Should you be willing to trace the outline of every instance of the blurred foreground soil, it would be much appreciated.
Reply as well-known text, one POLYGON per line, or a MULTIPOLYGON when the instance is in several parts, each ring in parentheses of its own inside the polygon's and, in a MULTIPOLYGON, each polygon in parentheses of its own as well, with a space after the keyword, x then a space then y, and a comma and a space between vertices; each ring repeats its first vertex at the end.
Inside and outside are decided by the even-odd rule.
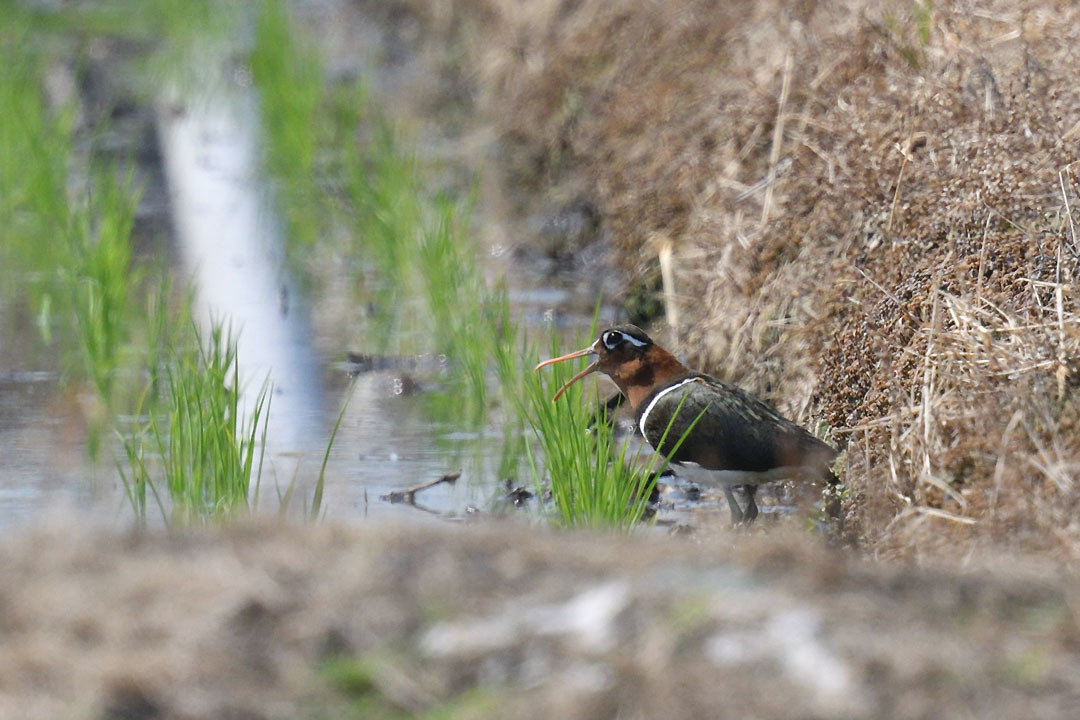
POLYGON ((505 521, 472 526, 302 527, 265 523, 190 533, 118 533, 60 519, 0 542, 0 718, 367 718, 371 717, 664 718, 1075 718, 1080 702, 1080 582, 1012 561, 968 572, 872 564, 821 548, 802 534, 721 532, 708 538, 610 537, 540 531, 505 521))

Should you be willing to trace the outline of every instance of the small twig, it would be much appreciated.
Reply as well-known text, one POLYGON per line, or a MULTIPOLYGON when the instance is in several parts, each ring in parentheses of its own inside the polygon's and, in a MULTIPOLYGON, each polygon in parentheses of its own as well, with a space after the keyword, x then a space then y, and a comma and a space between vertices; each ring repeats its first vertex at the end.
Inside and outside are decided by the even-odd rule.
POLYGON ((968 525, 973 525, 977 523, 975 518, 956 515, 943 510, 926 506, 918 506, 911 509, 914 513, 952 521, 958 523, 968 525))
POLYGON ((763 189, 769 188, 777 178, 785 172, 792 163, 791 157, 785 157, 777 163, 775 167, 771 168, 767 175, 750 186, 745 188, 740 194, 736 196, 736 202, 740 202, 755 194, 763 189))
POLYGON ((415 506, 415 495, 419 492, 443 483, 454 484, 461 474, 460 472, 446 474, 435 480, 425 482, 402 491, 394 491, 380 498, 394 504, 404 502, 415 506))
POLYGON ((667 322, 672 331, 676 331, 679 326, 679 317, 678 306, 675 289, 674 249, 672 240, 666 236, 658 236, 655 241, 657 246, 658 257, 661 273, 661 279, 663 287, 664 305, 667 322))
POLYGON ((998 217, 1018 231, 1027 235, 1031 235, 1035 233, 1031 228, 1020 225, 1020 224, 1007 216, 989 204, 984 198, 981 203, 989 212, 998 217))
POLYGON ((894 191, 894 195, 886 228, 886 235, 891 237, 891 230, 897 206, 903 174, 908 162, 908 156, 904 152, 902 164, 897 177, 894 191))
POLYGON ((934 347, 934 336, 937 329, 937 322, 939 302, 938 292, 940 277, 936 272, 930 323, 925 353, 923 359, 922 410, 921 415, 923 443, 924 469, 928 476, 933 476, 930 464, 929 453, 932 430, 934 429, 932 399, 936 377, 936 363, 932 362, 934 347))
MULTIPOLYGON (((789 50, 785 59, 780 97, 778 102, 777 117, 775 122, 770 155, 769 176, 772 177, 780 157, 783 140, 785 109, 790 90, 790 84, 793 65, 793 55, 789 50)), ((761 219, 761 225, 767 224, 771 208, 773 190, 771 182, 766 187, 766 192, 763 204, 761 219)))
POLYGON ((976 290, 975 294, 976 298, 980 298, 984 271, 984 266, 986 255, 986 249, 989 226, 994 214, 988 214, 982 237, 976 283, 976 290))
POLYGON ((897 206, 902 183, 902 179, 906 166, 911 160, 912 155, 915 150, 925 145, 927 141, 927 135, 920 132, 918 133, 913 133, 907 140, 903 146, 897 145, 897 148, 902 155, 903 159, 901 167, 898 173, 892 202, 889 217, 886 228, 886 235, 891 235, 891 231, 897 206))
POLYGON ((1067 219, 1072 239, 1072 248, 1074 257, 1080 255, 1080 247, 1077 243, 1077 234, 1065 185, 1063 175, 1064 172, 1070 170, 1072 164, 1065 166, 1059 170, 1059 182, 1061 189, 1065 206, 1067 219))
POLYGON ((1009 441, 1016 427, 1022 421, 1022 412, 1018 410, 1013 413, 1001 437, 1000 446, 993 475, 993 488, 987 513, 993 528, 997 521, 996 512, 1002 484, 1007 456, 1009 452, 1009 441))

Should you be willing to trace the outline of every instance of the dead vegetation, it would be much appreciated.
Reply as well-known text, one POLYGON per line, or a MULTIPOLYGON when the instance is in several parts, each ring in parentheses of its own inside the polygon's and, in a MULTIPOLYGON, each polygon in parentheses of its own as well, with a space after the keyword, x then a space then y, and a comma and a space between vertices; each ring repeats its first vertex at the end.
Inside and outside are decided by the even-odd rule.
POLYGON ((1080 163, 1080 9, 1067 2, 807 2, 684 0, 677 2, 460 0, 457 4, 406 2, 395 5, 456 53, 457 72, 480 111, 498 128, 507 175, 525 203, 554 204, 585 196, 596 206, 628 277, 654 275, 660 251, 672 252, 665 291, 678 322, 671 333, 694 362, 764 394, 844 448, 849 518, 856 542, 873 555, 890 557, 957 556, 988 548, 1048 552, 1064 560, 1080 559, 1076 368, 1080 337, 1074 285, 1080 253, 1080 163))

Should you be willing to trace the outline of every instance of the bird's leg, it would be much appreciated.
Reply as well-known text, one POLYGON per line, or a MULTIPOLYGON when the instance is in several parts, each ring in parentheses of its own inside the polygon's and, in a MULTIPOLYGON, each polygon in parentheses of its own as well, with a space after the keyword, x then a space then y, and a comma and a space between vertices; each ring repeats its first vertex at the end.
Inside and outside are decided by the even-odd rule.
POLYGON ((748 525, 754 521, 758 514, 758 507, 755 500, 755 494, 757 489, 757 485, 743 485, 742 487, 748 499, 748 504, 743 514, 743 522, 748 525))
POLYGON ((743 512, 736 500, 734 493, 731 487, 726 484, 722 485, 729 507, 733 526, 738 526, 743 522, 744 516, 743 512))

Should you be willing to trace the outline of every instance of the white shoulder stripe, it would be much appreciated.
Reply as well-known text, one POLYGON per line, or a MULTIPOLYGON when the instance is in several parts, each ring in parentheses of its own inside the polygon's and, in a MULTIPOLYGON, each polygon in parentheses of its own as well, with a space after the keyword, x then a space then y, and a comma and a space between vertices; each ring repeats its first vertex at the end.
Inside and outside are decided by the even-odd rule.
POLYGON ((666 395, 687 384, 696 381, 697 377, 692 377, 668 387, 658 392, 642 413, 639 423, 639 430, 648 443, 648 440, 645 431, 648 417, 657 402, 666 395))

